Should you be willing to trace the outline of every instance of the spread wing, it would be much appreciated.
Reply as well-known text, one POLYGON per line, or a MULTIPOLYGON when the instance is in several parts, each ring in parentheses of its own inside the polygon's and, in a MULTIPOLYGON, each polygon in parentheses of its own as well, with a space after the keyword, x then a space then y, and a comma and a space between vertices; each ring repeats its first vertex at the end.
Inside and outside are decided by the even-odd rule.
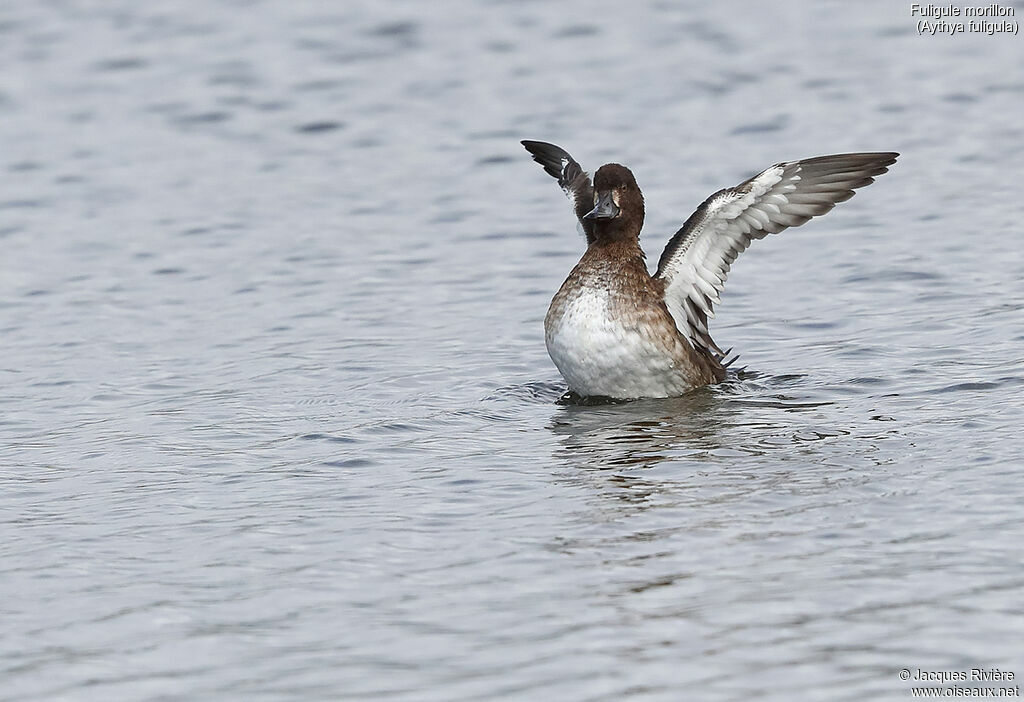
POLYGON ((655 277, 664 281, 667 306, 681 332, 693 345, 719 357, 725 355, 709 335, 707 322, 720 298, 731 264, 754 240, 803 224, 813 217, 825 214, 837 204, 851 198, 855 189, 868 185, 896 161, 897 153, 856 153, 825 156, 777 164, 739 185, 715 193, 696 210, 668 243, 660 259, 655 277))
POLYGON ((556 179, 572 203, 581 228, 586 237, 588 245, 594 241, 593 223, 582 219, 594 206, 594 196, 590 177, 566 151, 555 145, 545 142, 525 140, 521 144, 532 154, 534 160, 543 166, 545 171, 556 179))

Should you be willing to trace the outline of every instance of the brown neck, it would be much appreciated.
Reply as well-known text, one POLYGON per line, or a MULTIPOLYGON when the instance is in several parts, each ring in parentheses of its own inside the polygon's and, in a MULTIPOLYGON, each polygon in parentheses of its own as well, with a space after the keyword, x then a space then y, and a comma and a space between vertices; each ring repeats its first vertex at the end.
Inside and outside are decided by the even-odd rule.
POLYGON ((595 243, 631 241, 637 243, 643 221, 643 217, 638 218, 618 218, 601 221, 594 227, 595 243))
POLYGON ((612 258, 623 260, 636 258, 645 259, 645 254, 640 246, 638 238, 634 235, 630 236, 621 231, 613 232, 598 232, 596 238, 589 248, 593 253, 597 253, 604 258, 612 258))

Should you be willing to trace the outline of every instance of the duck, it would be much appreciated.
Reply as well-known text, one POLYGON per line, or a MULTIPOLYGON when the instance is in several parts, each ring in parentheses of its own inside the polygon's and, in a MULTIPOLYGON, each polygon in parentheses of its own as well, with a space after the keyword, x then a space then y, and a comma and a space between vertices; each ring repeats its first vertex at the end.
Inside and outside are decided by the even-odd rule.
POLYGON ((707 324, 719 302, 732 263, 752 242, 823 215, 884 174, 900 155, 895 152, 842 153, 774 164, 736 186, 716 191, 694 211, 667 243, 651 276, 639 240, 645 214, 644 198, 631 169, 617 163, 604 164, 591 177, 569 153, 555 144, 525 139, 520 143, 561 187, 570 200, 588 246, 551 301, 544 322, 546 348, 551 359, 568 386, 567 398, 629 400, 680 396, 702 386, 723 382, 736 357, 713 341, 707 324))

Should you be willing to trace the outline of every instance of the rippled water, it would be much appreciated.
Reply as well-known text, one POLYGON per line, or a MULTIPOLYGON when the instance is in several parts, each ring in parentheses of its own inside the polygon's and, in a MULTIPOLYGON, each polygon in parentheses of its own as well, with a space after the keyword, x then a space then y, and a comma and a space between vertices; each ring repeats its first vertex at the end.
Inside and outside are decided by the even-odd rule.
POLYGON ((1015 36, 917 36, 908 3, 639 4, 344 2, 13 3, 0 4, 0 517, 0 699, 834 700, 908 699, 898 669, 959 670, 980 665, 1024 673, 1022 467, 1024 294, 1019 175, 1024 153, 1024 44, 1015 36), (673 399, 586 408, 555 404, 565 387, 544 352, 542 320, 548 301, 583 249, 565 198, 517 143, 523 137, 559 142, 590 169, 612 159, 632 166, 648 200, 644 241, 651 259, 702 198, 779 160, 852 150, 900 150, 893 172, 820 221, 757 244, 736 263, 713 332, 748 368, 725 384, 673 399))

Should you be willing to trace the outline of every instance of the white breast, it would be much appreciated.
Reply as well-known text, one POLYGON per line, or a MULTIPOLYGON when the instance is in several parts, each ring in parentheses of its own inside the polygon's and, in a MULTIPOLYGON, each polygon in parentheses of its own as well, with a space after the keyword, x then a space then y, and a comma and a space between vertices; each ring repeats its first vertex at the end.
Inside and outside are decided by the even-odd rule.
POLYGON ((564 289, 553 301, 545 321, 547 349, 552 360, 569 385, 569 389, 583 396, 605 396, 619 398, 664 397, 682 394, 694 387, 662 339, 638 326, 628 324, 612 315, 611 292, 606 288, 588 286, 568 293, 564 289))

